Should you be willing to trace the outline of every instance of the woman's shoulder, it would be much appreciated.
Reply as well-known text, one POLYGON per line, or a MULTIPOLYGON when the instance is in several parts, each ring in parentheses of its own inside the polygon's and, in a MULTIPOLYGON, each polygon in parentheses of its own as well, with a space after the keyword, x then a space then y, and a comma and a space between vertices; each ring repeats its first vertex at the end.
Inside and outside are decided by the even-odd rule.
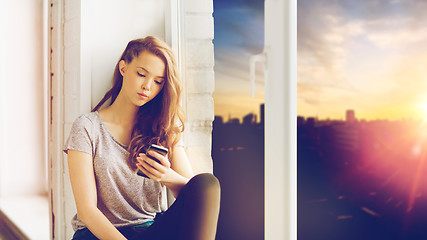
POLYGON ((67 141, 64 146, 64 151, 66 154, 69 149, 77 150, 91 154, 95 151, 92 149, 94 142, 97 139, 96 114, 94 111, 89 113, 85 113, 78 116, 74 121, 71 127, 67 141))
POLYGON ((80 115, 74 120, 73 125, 78 125, 87 127, 100 124, 99 123, 99 117, 97 112, 91 112, 87 113, 84 113, 80 115))
POLYGON ((93 121, 91 122, 97 121, 97 119, 99 115, 97 111, 93 112, 91 112, 83 113, 78 116, 75 121, 93 121))

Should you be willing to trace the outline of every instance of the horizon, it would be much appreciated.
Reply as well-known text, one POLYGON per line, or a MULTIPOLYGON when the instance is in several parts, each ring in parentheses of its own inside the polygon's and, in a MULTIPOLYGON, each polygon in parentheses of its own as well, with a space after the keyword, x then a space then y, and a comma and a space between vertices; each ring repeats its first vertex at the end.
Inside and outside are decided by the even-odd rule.
MULTIPOLYGON (((380 117, 367 119, 363 118, 357 118, 356 116, 355 121, 357 122, 364 121, 368 122, 375 121, 388 121, 392 122, 405 121, 424 121, 424 119, 410 118, 412 117, 401 118, 397 119, 381 118, 380 117)), ((345 117, 341 118, 330 118, 328 117, 324 118, 320 118, 316 116, 309 116, 297 115, 297 117, 303 117, 304 119, 313 118, 317 121, 346 121, 345 117)))
MULTIPOLYGON (((335 118, 328 116, 319 117, 318 115, 303 115, 297 113, 297 117, 302 117, 306 119, 309 118, 313 118, 319 121, 338 120, 345 121, 346 116, 346 112, 350 110, 354 111, 355 115, 355 119, 358 121, 376 121, 380 120, 397 121, 411 120, 420 121, 427 121, 427 118, 421 117, 417 118, 413 116, 402 116, 399 118, 388 118, 377 116, 375 116, 368 118, 359 117, 357 109, 346 109, 341 112, 341 116, 335 118)), ((242 121, 244 117, 248 116, 249 114, 253 114, 256 118, 258 123, 260 121, 261 111, 261 105, 266 104, 262 102, 253 109, 257 110, 246 111, 248 112, 242 111, 238 114, 234 113, 219 114, 215 113, 214 116, 217 117, 221 117, 225 122, 225 120, 229 121, 234 119, 238 119, 242 121)))

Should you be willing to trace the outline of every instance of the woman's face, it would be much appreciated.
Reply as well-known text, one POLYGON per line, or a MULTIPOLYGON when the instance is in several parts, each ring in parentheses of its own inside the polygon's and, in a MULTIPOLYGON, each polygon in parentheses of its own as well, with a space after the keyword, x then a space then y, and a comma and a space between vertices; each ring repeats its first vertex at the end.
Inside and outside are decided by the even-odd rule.
POLYGON ((120 61, 119 66, 120 71, 123 78, 123 83, 121 91, 130 102, 137 106, 141 106, 148 102, 158 95, 158 94, 162 89, 166 81, 165 72, 165 65, 161 58, 147 51, 145 51, 140 53, 138 57, 134 58, 129 64, 124 61, 120 61))

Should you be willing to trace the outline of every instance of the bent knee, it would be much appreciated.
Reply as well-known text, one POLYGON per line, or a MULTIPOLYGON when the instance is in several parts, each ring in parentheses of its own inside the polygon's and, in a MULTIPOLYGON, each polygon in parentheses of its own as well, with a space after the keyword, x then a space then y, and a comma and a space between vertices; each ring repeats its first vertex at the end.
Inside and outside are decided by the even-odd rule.
POLYGON ((207 191, 220 192, 220 183, 219 181, 213 174, 209 173, 203 173, 197 175, 190 179, 189 183, 188 181, 188 185, 192 190, 193 191, 207 191))

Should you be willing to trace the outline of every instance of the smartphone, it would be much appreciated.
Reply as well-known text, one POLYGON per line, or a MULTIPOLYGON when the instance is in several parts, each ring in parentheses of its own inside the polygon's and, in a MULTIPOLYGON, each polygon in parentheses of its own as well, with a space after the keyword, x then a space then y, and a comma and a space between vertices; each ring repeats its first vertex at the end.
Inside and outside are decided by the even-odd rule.
MULTIPOLYGON (((162 156, 166 156, 167 152, 168 154, 168 149, 164 147, 155 144, 151 144, 148 148, 146 152, 146 155, 150 157, 151 157, 148 152, 151 150, 152 150, 162 155, 162 156)), ((138 169, 137 174, 140 176, 148 178, 142 171, 138 169)), ((154 158, 156 161, 160 163, 159 161, 154 158)))

